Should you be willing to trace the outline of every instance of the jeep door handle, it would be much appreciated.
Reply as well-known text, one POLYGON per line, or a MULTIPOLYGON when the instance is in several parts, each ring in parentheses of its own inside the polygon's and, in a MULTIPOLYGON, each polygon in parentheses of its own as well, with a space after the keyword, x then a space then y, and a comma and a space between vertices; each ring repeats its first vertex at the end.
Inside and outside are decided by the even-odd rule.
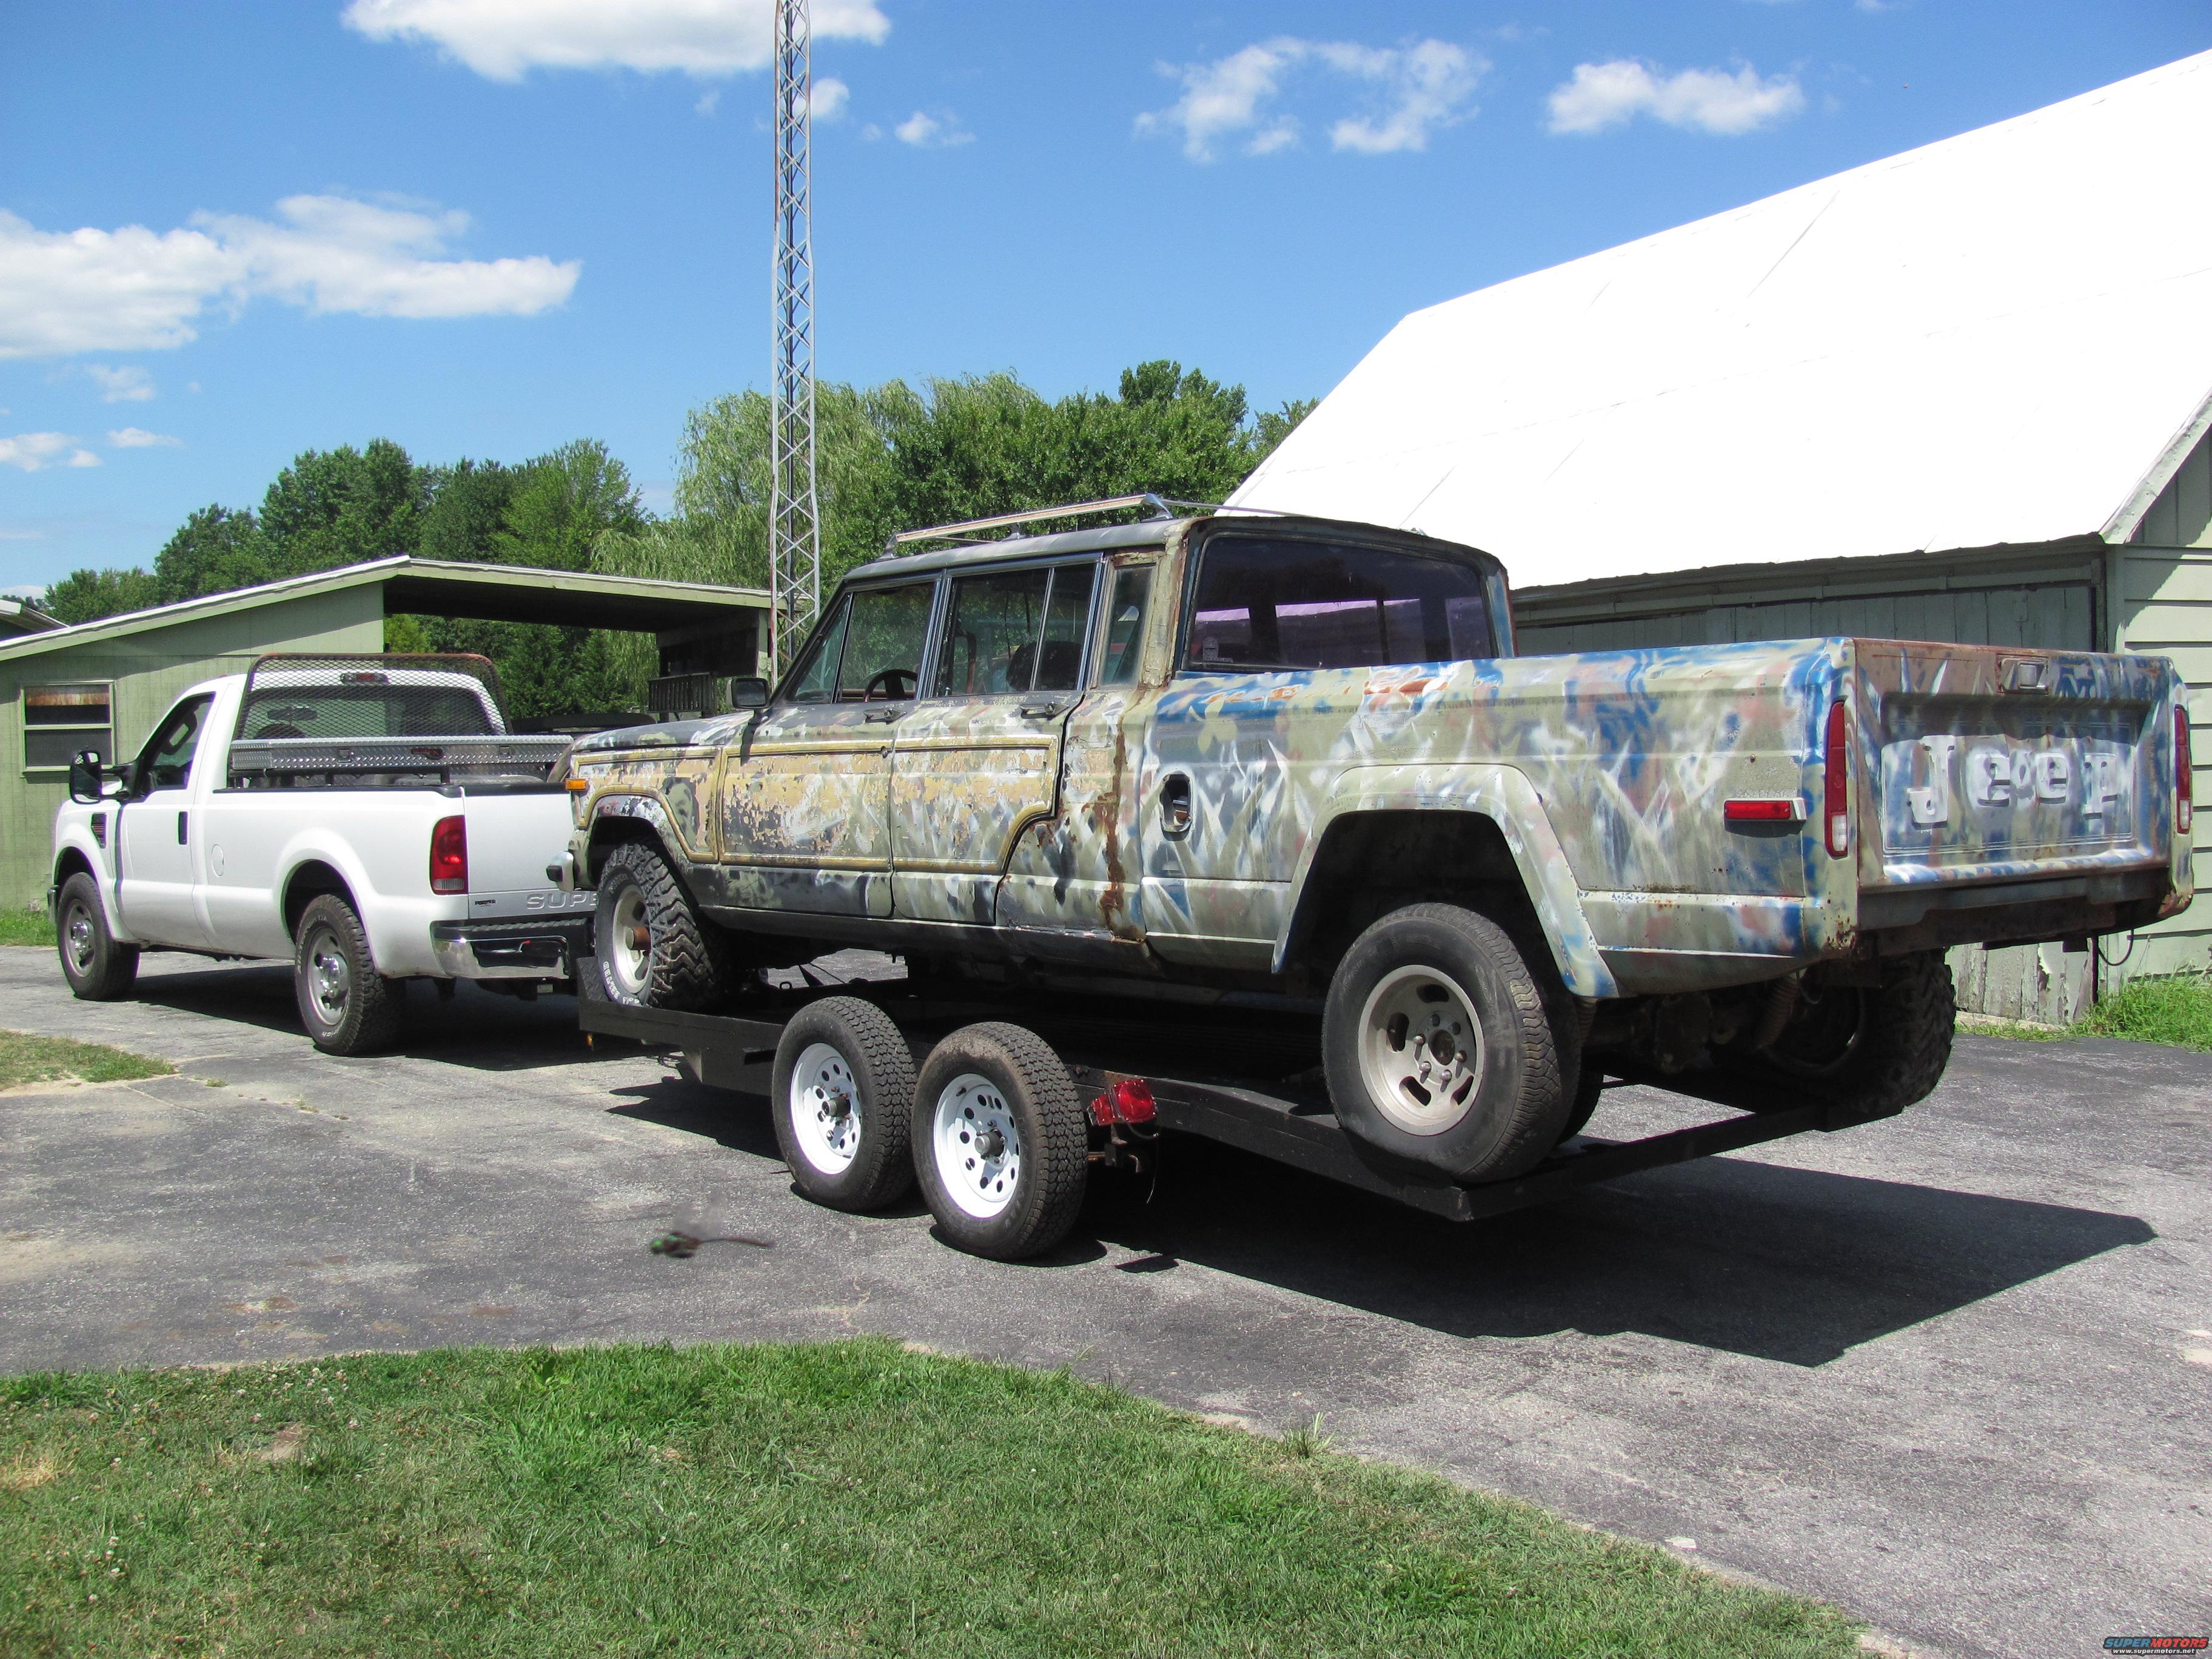
POLYGON ((1053 700, 1024 702, 1018 706, 1018 712, 1021 717, 1030 719, 1044 719, 1054 717, 1062 713, 1069 705, 1053 700))
POLYGON ((899 719, 902 711, 890 709, 878 711, 871 711, 865 714, 864 720, 868 723, 879 723, 889 724, 899 719))

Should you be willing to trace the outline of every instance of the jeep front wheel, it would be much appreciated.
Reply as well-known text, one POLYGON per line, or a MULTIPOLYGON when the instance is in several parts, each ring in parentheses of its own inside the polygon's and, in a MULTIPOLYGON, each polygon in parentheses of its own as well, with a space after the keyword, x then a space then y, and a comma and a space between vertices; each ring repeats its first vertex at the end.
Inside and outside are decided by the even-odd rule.
POLYGON ((733 978, 728 940, 719 926, 699 915, 660 849, 643 842, 626 842, 614 848, 599 877, 594 918, 594 945, 601 989, 608 1000, 627 1006, 688 1011, 711 1006, 726 993, 733 978))
POLYGON ((1459 1181, 1497 1180, 1522 1173, 1550 1152, 1561 1138, 1571 1107, 1540 979, 1506 931, 1480 913, 1442 903, 1420 903, 1387 914, 1355 940, 1332 978, 1324 1012, 1322 1056, 1330 1093, 1344 1129, 1377 1151, 1459 1181))

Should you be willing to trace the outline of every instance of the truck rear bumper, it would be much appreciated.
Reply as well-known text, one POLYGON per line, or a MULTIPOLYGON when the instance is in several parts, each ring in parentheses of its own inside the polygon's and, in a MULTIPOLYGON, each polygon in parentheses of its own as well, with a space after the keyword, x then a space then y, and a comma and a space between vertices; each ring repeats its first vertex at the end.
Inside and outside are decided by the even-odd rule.
POLYGON ((592 919, 588 915, 502 921, 442 921, 431 924, 432 951, 442 973, 450 978, 547 980, 570 977, 574 960, 591 951, 592 919))

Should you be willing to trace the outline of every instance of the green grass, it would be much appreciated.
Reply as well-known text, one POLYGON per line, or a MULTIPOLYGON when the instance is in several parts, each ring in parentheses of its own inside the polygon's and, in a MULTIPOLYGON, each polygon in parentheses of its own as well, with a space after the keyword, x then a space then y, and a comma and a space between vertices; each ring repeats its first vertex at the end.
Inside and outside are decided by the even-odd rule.
POLYGON ((1833 1609, 1723 1582, 1660 1552, 1578 1530, 1536 1510, 1334 1454, 1316 1431, 1286 1443, 1216 1427, 1074 1378, 947 1359, 869 1340, 834 1345, 450 1352, 214 1371, 40 1376, 0 1382, 0 1651, 11 1655, 1122 1655, 1848 1656, 1856 1628, 1833 1609))
POLYGON ((0 945, 12 945, 53 947, 58 940, 52 920, 42 907, 24 908, 0 908, 0 945))
POLYGON ((2030 1025, 1962 1016, 1960 1029, 1972 1034, 2035 1042, 2064 1041, 2087 1036, 2113 1037, 2212 1052, 2212 974, 2193 972, 2132 981, 2093 1007, 2081 1021, 2066 1027, 2030 1025))
POLYGON ((96 1083, 149 1078, 170 1074, 175 1069, 168 1062, 107 1046, 0 1030, 0 1087, 74 1079, 96 1083))

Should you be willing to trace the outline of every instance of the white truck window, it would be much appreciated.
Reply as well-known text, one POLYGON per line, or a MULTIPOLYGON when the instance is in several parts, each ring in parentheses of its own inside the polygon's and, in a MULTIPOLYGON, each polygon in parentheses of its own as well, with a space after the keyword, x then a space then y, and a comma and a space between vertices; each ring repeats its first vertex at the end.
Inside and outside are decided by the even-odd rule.
POLYGON ((136 786, 138 791, 185 787, 193 756, 203 732, 210 699, 201 696, 179 705, 170 713, 143 749, 136 786))

